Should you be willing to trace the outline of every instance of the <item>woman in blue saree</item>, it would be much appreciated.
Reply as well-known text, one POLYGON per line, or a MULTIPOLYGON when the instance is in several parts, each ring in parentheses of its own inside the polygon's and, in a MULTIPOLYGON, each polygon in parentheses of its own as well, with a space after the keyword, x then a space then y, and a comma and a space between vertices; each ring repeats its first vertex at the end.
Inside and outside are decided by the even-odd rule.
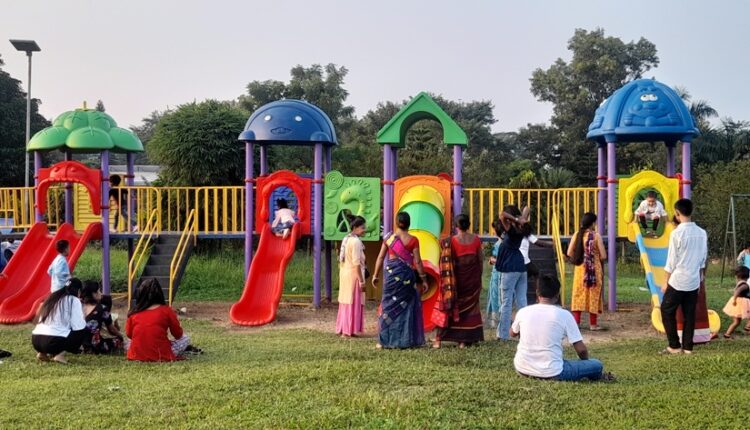
POLYGON ((397 216, 397 227, 395 231, 386 235, 377 260, 373 274, 372 283, 376 288, 385 260, 384 283, 381 304, 381 311, 378 322, 379 330, 379 339, 378 348, 408 348, 422 346, 425 342, 421 303, 421 291, 424 291, 427 285, 419 249, 419 240, 408 233, 410 225, 410 215, 401 211, 397 216))

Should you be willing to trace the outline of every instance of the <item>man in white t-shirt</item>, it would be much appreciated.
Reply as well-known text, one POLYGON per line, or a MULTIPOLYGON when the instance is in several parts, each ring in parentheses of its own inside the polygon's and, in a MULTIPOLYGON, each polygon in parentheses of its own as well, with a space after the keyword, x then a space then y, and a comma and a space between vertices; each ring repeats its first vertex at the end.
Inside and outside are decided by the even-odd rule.
POLYGON ((655 236, 661 218, 666 218, 667 214, 662 203, 657 200, 657 194, 653 191, 649 191, 645 200, 642 200, 635 212, 635 215, 638 219, 646 235, 651 236, 655 236), (652 227, 650 230, 646 221, 652 221, 652 227))
POLYGON ((537 289, 538 303, 518 310, 509 334, 514 337, 521 336, 514 360, 514 365, 517 372, 525 376, 566 381, 613 379, 610 373, 603 374, 603 365, 599 360, 589 359, 588 352, 579 329, 571 313, 555 304, 558 300, 560 284, 554 277, 543 276, 538 280, 537 289), (572 344, 580 360, 564 360, 562 343, 565 338, 572 344))

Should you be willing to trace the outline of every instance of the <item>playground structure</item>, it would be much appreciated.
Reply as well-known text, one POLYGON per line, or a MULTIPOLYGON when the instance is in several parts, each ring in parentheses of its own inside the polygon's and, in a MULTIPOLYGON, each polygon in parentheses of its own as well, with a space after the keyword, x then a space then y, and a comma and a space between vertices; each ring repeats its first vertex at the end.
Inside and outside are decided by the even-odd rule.
MULTIPOLYGON (((331 153, 338 141, 331 120, 317 107, 298 100, 283 100, 265 105, 252 114, 239 138, 246 148, 246 176, 244 186, 204 187, 135 187, 132 183, 132 152, 143 149, 140 143, 129 145, 127 183, 116 190, 128 196, 125 208, 129 222, 120 224, 115 232, 109 228, 112 219, 108 205, 108 151, 114 150, 96 140, 104 135, 95 131, 85 134, 92 149, 102 152, 102 169, 89 170, 70 161, 70 150, 66 150, 66 163, 59 166, 65 173, 32 189, 0 189, 0 217, 18 231, 28 230, 27 240, 45 236, 48 246, 55 241, 34 224, 45 215, 51 226, 62 225, 60 192, 53 192, 56 183, 65 183, 65 221, 84 231, 79 243, 100 238, 108 250, 110 237, 129 241, 128 294, 132 293, 138 274, 161 277, 171 304, 194 242, 201 239, 245 239, 245 285, 241 299, 230 309, 230 320, 240 325, 261 325, 273 321, 282 295, 285 270, 294 253, 297 238, 311 236, 313 246, 313 306, 320 306, 325 285, 325 299, 332 299, 332 249, 349 231, 347 215, 362 215, 367 221, 366 243, 379 245, 382 232, 392 232, 396 212, 407 211, 412 217, 411 235, 417 236, 431 287, 423 295, 426 329, 431 330, 429 314, 437 295, 439 239, 451 234, 453 217, 463 210, 470 215, 473 230, 488 242, 496 240, 490 226, 506 204, 531 207, 533 230, 540 236, 555 239, 560 278, 566 279, 561 242, 576 232, 583 212, 599 213, 598 227, 607 237, 610 275, 616 273, 615 241, 627 238, 639 247, 653 306, 652 320, 657 324, 667 240, 672 227, 665 223, 658 239, 644 238, 633 221, 632 209, 647 190, 654 189, 670 214, 675 200, 690 193, 690 142, 697 132, 683 103, 671 89, 654 80, 638 80, 625 85, 600 106, 587 136, 598 144, 598 187, 551 190, 464 189, 462 183, 463 148, 469 143, 465 133, 425 92, 415 96, 378 132, 377 141, 383 148, 383 178, 347 177, 331 168, 331 153), (398 154, 405 146, 407 132, 415 122, 425 119, 439 121, 443 129, 443 142, 453 148, 453 173, 434 176, 420 175, 398 178, 398 154), (665 141, 667 149, 666 176, 646 171, 631 178, 617 177, 615 145, 631 141, 665 141), (312 147, 315 156, 312 176, 286 171, 268 172, 267 150, 272 144, 312 147), (277 197, 287 197, 298 218, 290 240, 279 239, 269 231, 277 197), (682 176, 675 172, 675 148, 681 142, 683 155, 682 176), (259 148, 259 176, 254 175, 254 150, 259 148), (172 239, 173 247, 157 252, 164 238, 172 239), (81 172, 86 180, 75 180, 72 171, 81 172), (253 256, 254 232, 260 240, 253 256), (91 204, 80 196, 91 195, 91 204), (77 190, 74 199, 72 182, 77 190)), ((53 128, 40 132, 38 141, 51 142, 64 134, 59 128, 67 119, 68 112, 56 120, 53 128)), ((616 276, 609 276, 609 311, 616 310, 616 276)), ((104 293, 109 294, 109 263, 107 251, 102 270, 104 293)), ((0 282, 0 303, 10 291, 0 282)), ((56 234, 71 235, 72 229, 59 227, 56 234)), ((35 151, 36 170, 41 167, 41 156, 35 151)), ((47 150, 61 146, 57 143, 38 146, 47 150)), ((711 310, 703 321, 718 319, 711 310)), ((5 274, 23 271, 10 265, 5 274)), ((93 111, 78 110, 91 117, 93 111)), ((86 119, 97 125, 99 118, 86 119)))
MULTIPOLYGON (((66 112, 56 118, 53 125, 35 134, 29 143, 27 150, 34 153, 35 202, 33 206, 34 222, 18 250, 6 268, 0 281, 0 322, 5 324, 26 322, 32 319, 38 306, 49 293, 50 280, 46 270, 56 255, 55 242, 65 239, 70 242, 69 264, 72 271, 89 241, 102 240, 102 286, 105 294, 109 294, 110 289, 109 172, 109 152, 122 152, 127 154, 129 173, 132 173, 133 153, 143 151, 142 143, 131 131, 117 127, 115 120, 105 113, 87 109, 85 105, 82 109, 66 112), (93 212, 101 215, 101 222, 90 223, 80 235, 73 228, 73 183, 82 185, 88 192, 93 212), (64 222, 57 226, 57 232, 52 234, 44 220, 50 187, 55 184, 64 184, 64 222), (71 159, 74 152, 101 153, 101 169, 93 169, 71 159), (63 150, 65 160, 48 168, 42 168, 42 153, 63 150)), ((23 207, 28 208, 29 194, 23 207)))
MULTIPOLYGON (((669 235, 672 230, 671 220, 674 204, 678 198, 691 198, 691 141, 700 134, 686 105, 673 89, 655 80, 639 79, 628 83, 616 91, 600 105, 589 127, 587 138, 596 142, 598 158, 598 230, 604 232, 604 215, 606 211, 609 284, 608 304, 610 310, 616 310, 616 276, 610 276, 616 272, 616 242, 618 237, 626 237, 638 246, 649 289, 652 294, 652 323, 657 330, 663 331, 659 306, 662 298, 661 289, 665 281, 663 268, 666 262, 669 235), (654 172, 644 171, 630 178, 619 178, 617 174, 616 146, 630 142, 664 142, 667 150, 666 177, 654 172), (654 190, 668 212, 668 220, 661 224, 663 231, 656 232, 657 238, 644 238, 632 215, 637 205, 645 198, 645 192, 654 190), (677 175, 675 149, 679 142, 682 148, 682 173, 677 175), (605 179, 608 187, 604 191, 605 179)), ((696 311, 696 326, 694 338, 696 342, 707 342, 711 337, 711 332, 718 332, 720 323, 718 315, 706 308, 704 287, 702 287, 696 311)))

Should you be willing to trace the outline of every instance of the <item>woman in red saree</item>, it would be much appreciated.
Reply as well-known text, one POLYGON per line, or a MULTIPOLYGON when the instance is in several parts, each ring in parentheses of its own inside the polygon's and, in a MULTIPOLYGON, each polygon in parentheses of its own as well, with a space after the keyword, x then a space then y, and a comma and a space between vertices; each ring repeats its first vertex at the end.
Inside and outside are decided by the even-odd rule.
MULTIPOLYGON (((470 222, 468 215, 462 214, 456 217, 457 234, 441 242, 444 257, 450 252, 455 283, 451 292, 442 291, 438 308, 447 313, 445 320, 444 327, 438 327, 436 339, 433 343, 433 348, 439 348, 442 341, 448 341, 457 342, 461 348, 484 340, 483 326, 479 301, 482 288, 483 255, 481 242, 479 237, 469 232, 470 222)), ((443 288, 452 288, 444 283, 443 288)))

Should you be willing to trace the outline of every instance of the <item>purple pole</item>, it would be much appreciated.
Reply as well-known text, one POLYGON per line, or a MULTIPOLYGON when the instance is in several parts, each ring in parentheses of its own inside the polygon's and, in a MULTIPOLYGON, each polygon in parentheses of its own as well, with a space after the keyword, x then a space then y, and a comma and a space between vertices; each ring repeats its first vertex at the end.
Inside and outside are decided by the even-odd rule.
POLYGON ((134 186, 134 166, 135 158, 133 153, 126 153, 126 160, 127 168, 126 173, 126 186, 132 188, 128 192, 128 197, 127 216, 128 222, 126 226, 128 233, 132 230, 133 217, 135 212, 135 206, 137 203, 137 195, 136 190, 132 189, 134 186))
POLYGON ((390 144, 385 144, 383 161, 384 165, 383 170, 383 218, 384 232, 387 233, 393 231, 393 201, 394 199, 393 192, 392 163, 393 154, 390 144))
POLYGON ((683 177, 682 184, 682 197, 688 199, 692 198, 691 197, 691 142, 690 141, 682 141, 682 173, 683 177))
POLYGON ((454 218, 460 214, 462 209, 462 155, 463 147, 460 145, 453 145, 453 216, 454 218))
MULTIPOLYGON (((598 214, 597 221, 597 228, 600 234, 604 234, 605 230, 606 208, 606 201, 607 191, 606 193, 607 181, 606 170, 607 166, 606 149, 605 144, 597 144, 598 161, 597 186, 599 188, 598 195, 598 203, 597 210, 598 214)), ((574 228, 578 228, 578 226, 574 226, 574 228)))
POLYGON ((313 247, 314 269, 313 267, 314 306, 319 309, 321 302, 321 248, 322 220, 323 216, 322 211, 322 178, 323 156, 323 147, 322 143, 316 143, 314 150, 314 211, 313 242, 313 247))
POLYGON ((675 166, 676 168, 675 157, 675 150, 676 142, 669 142, 666 144, 667 148, 667 157, 666 176, 671 178, 675 176, 676 171, 675 166))
POLYGON ((611 141, 607 143, 608 181, 608 196, 607 215, 608 227, 607 231, 608 237, 608 279, 609 283, 608 298, 608 311, 616 311, 617 307, 616 298, 616 239, 617 235, 616 228, 616 223, 615 202, 617 181, 616 166, 616 142, 611 141))
MULTIPOLYGON (((65 183, 65 194, 64 198, 65 202, 65 223, 72 224, 73 222, 73 183, 65 183)), ((65 151, 64 156, 65 161, 72 161, 72 155, 70 151, 65 151)))
MULTIPOLYGON (((34 151, 34 177, 35 189, 39 184, 39 169, 41 169, 43 163, 42 160, 42 154, 38 151, 34 151)), ((35 204, 33 209, 34 213, 35 222, 43 222, 43 216, 39 210, 37 205, 35 204)), ((33 191, 32 194, 27 196, 28 200, 33 202, 33 191)), ((44 198, 44 196, 41 197, 44 198)))
POLYGON ((261 145, 260 148, 260 176, 264 176, 268 174, 267 153, 267 149, 265 145, 261 145))
MULTIPOLYGON (((332 246, 331 241, 325 241, 325 277, 324 275, 326 294, 326 300, 330 303, 332 299, 332 246)), ((326 146, 325 151, 325 172, 327 173, 331 171, 332 165, 332 146, 326 146)))
POLYGON ((104 150, 101 154, 101 163, 102 185, 101 190, 102 208, 101 212, 102 220, 102 292, 105 296, 110 294, 110 242, 109 219, 109 191, 110 187, 109 180, 109 150, 104 150))
POLYGON ((254 205, 253 184, 254 180, 253 165, 253 155, 254 147, 253 142, 245 141, 245 164, 246 162, 245 170, 245 263, 244 270, 245 280, 247 280, 252 259, 253 243, 254 205))
POLYGON ((398 171, 398 148, 396 147, 392 147, 392 164, 391 177, 393 181, 395 181, 399 178, 398 171))

